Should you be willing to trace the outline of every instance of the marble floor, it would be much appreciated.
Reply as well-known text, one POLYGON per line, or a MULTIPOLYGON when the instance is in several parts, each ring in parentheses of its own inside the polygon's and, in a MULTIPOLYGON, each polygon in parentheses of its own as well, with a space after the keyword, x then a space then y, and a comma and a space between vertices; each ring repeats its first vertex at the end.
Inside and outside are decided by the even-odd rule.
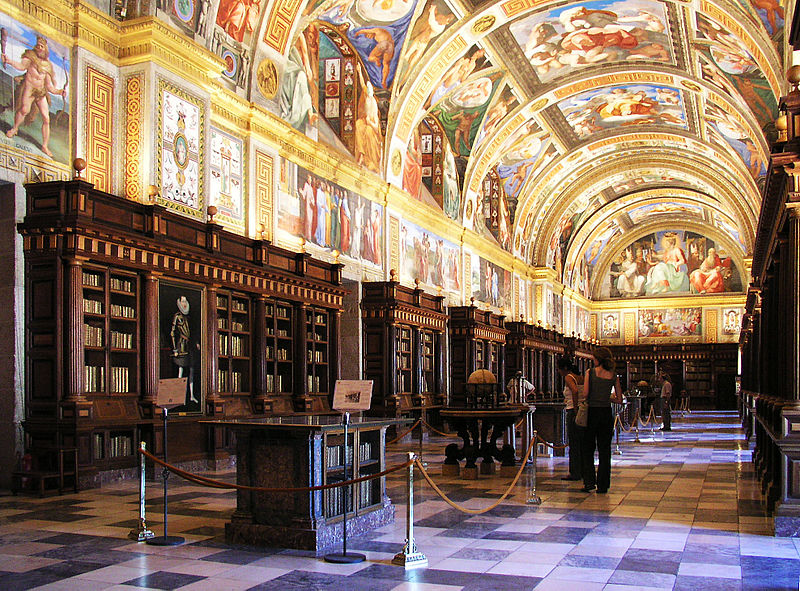
MULTIPOLYGON (((684 418, 677 416, 671 433, 643 431, 639 444, 628 434, 621 439, 622 455, 613 456, 612 486, 607 495, 580 492, 581 483, 560 480, 566 473, 566 459, 539 457, 536 485, 542 506, 526 505, 532 478, 526 473, 505 502, 486 514, 473 516, 449 507, 418 477, 415 489, 416 542, 429 561, 428 569, 407 572, 389 562, 404 547, 404 472, 389 476, 387 487, 397 506, 397 522, 349 542, 349 549, 365 553, 368 561, 353 565, 329 564, 305 552, 226 545, 222 533, 235 503, 234 493, 172 481, 170 533, 186 537, 185 546, 161 548, 133 542, 125 537, 137 521, 137 483, 129 482, 60 497, 0 496, 0 590, 44 589, 88 591, 92 590, 179 589, 183 591, 306 590, 331 589, 390 591, 573 590, 735 590, 800 589, 800 540, 770 537, 771 522, 761 507, 758 484, 753 475, 749 449, 734 413, 696 412, 684 418)), ((498 475, 471 481, 440 476, 444 437, 426 443, 423 456, 434 479, 454 501, 475 510, 489 505, 501 495, 512 480, 498 475)), ((159 534, 160 487, 153 483, 148 490, 149 525, 159 534)), ((390 446, 389 466, 399 463, 416 444, 390 446)), ((216 477, 231 478, 233 474, 217 473, 216 477)))

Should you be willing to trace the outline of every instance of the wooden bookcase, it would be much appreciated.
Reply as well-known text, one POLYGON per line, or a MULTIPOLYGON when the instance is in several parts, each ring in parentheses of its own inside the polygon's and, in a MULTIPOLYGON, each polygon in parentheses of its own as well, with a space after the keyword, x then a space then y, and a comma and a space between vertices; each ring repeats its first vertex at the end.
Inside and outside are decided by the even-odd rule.
POLYGON ((394 281, 362 283, 362 311, 364 364, 363 377, 373 381, 373 394, 370 414, 377 416, 424 416, 428 421, 436 420, 429 416, 442 405, 445 395, 443 373, 443 344, 447 318, 443 306, 444 297, 429 294, 418 288, 409 288, 394 281))
POLYGON ((200 423, 210 417, 231 418, 314 411, 326 408, 332 385, 339 375, 339 324, 345 290, 341 286, 341 266, 312 259, 307 253, 296 253, 226 231, 215 223, 192 220, 157 205, 146 205, 95 190, 89 182, 75 181, 28 184, 27 216, 17 228, 23 237, 25 260, 26 399, 25 436, 28 451, 77 448, 81 487, 136 474, 136 449, 142 440, 157 454, 164 448, 161 421, 155 402, 160 378, 190 377, 186 406, 174 410, 170 428, 170 456, 174 462, 226 462, 234 449, 229 429, 200 423))
POLYGON ((486 310, 479 310, 476 306, 448 307, 449 318, 450 354, 450 405, 458 406, 465 393, 465 385, 470 374, 478 369, 488 369, 496 376, 498 384, 498 392, 503 390, 506 382, 505 363, 505 353, 506 339, 509 331, 505 327, 505 317, 486 310))

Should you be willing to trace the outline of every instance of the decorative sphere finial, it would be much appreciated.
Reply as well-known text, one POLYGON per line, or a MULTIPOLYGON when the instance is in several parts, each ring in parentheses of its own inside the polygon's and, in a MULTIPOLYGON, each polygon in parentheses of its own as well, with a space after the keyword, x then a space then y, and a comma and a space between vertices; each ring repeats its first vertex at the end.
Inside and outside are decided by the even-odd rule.
POLYGON ((73 162, 73 167, 75 171, 75 178, 80 180, 83 170, 87 168, 87 163, 85 159, 81 158, 75 158, 73 162))
POLYGON ((788 69, 786 75, 789 82, 793 87, 793 91, 798 90, 798 84, 800 84, 800 65, 794 65, 788 69))
POLYGON ((397 279, 397 270, 392 268, 391 270, 390 268, 390 281, 395 282, 397 279))
POLYGON ((210 223, 215 223, 214 217, 217 215, 218 211, 217 207, 214 205, 210 205, 207 207, 208 221, 210 223))

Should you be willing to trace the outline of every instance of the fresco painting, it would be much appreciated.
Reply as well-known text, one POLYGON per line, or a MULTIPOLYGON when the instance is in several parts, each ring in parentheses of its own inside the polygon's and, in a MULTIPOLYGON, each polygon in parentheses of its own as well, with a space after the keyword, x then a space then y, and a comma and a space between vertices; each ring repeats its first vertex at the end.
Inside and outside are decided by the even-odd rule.
POLYGON ((0 14, 0 32, 3 40, 2 51, 3 68, 0 72, 0 103, 4 106, 0 112, 0 130, 3 143, 38 156, 42 155, 67 165, 70 158, 70 53, 68 49, 4 14, 0 14))
POLYGON ((449 93, 455 90, 473 74, 491 66, 484 50, 477 45, 473 45, 444 75, 441 82, 432 92, 426 101, 425 106, 426 109, 436 105, 439 101, 449 93))
POLYGON ((392 86, 400 57, 401 49, 407 36, 416 5, 416 0, 388 0, 382 1, 364 0, 346 1, 335 2, 319 15, 319 19, 335 25, 340 32, 345 35, 352 46, 359 55, 368 75, 369 83, 376 89, 388 90, 392 86))
POLYGON ((639 310, 638 319, 638 334, 640 338, 652 339, 675 337, 702 337, 702 310, 699 306, 691 308, 657 309, 645 309, 639 310))
POLYGON ((704 80, 713 85, 731 97, 743 99, 753 112, 762 128, 769 127, 777 116, 777 102, 765 77, 747 48, 740 40, 721 25, 704 15, 697 12, 697 25, 699 36, 694 43, 700 53, 701 61, 701 73, 704 80))
POLYGON ((511 87, 505 86, 501 92, 497 93, 490 108, 487 110, 482 127, 472 147, 476 148, 485 138, 490 136, 495 131, 506 115, 519 105, 519 102, 512 92, 511 87))
POLYGON ((533 177, 557 156, 557 149, 550 139, 549 135, 536 135, 532 132, 515 134, 499 151, 501 155, 496 166, 496 172, 502 180, 503 190, 509 198, 516 199, 528 179, 533 177))
POLYGON ((466 157, 470 155, 476 137, 479 131, 490 102, 500 84, 501 73, 495 73, 473 78, 463 84, 439 102, 430 112, 431 116, 435 117, 443 128, 454 151, 459 156, 466 157))
POLYGON ((732 260, 712 239, 692 232, 680 230, 665 230, 644 236, 625 247, 612 262, 608 272, 601 282, 600 298, 628 298, 646 296, 658 296, 678 294, 708 294, 742 291, 742 285, 739 272, 732 260))
POLYGON ((218 215, 224 220, 231 222, 236 225, 243 226, 245 221, 245 217, 243 185, 243 143, 241 139, 216 129, 212 128, 210 135, 210 151, 209 155, 210 181, 210 203, 218 207, 218 215))
POLYGON ((455 293, 460 293, 461 289, 460 276, 460 248, 456 245, 449 242, 413 224, 403 221, 400 230, 400 259, 401 263, 400 276, 401 281, 411 283, 418 279, 421 283, 436 286, 441 286, 444 291, 455 293))
POLYGON ((288 193, 280 193, 278 208, 278 228, 328 250, 335 250, 345 256, 381 266, 384 260, 383 207, 342 187, 290 163, 288 167, 288 193))
POLYGON ((627 212, 628 216, 635 225, 645 221, 651 216, 662 214, 679 214, 696 216, 702 218, 705 210, 700 205, 682 202, 665 202, 645 204, 632 209, 627 212))
POLYGON ((568 209, 559 220, 556 229, 549 239, 545 264, 556 271, 558 279, 563 281, 563 268, 572 236, 586 214, 594 209, 598 202, 598 198, 585 193, 574 200, 568 209))
POLYGON ((422 12, 417 18, 408 36, 407 45, 403 53, 403 60, 400 64, 395 77, 401 85, 405 83, 410 72, 414 65, 420 61, 426 52, 445 30, 447 26, 455 22, 456 18, 449 6, 442 0, 428 0, 422 12))
POLYGON ((740 232, 737 226, 734 225, 730 220, 714 211, 713 216, 714 225, 732 238, 741 248, 743 253, 747 252, 747 248, 743 240, 740 232))
POLYGON ((628 60, 639 60, 662 63, 674 63, 669 35, 669 25, 663 3, 649 0, 636 0, 629 2, 585 2, 579 5, 570 5, 549 11, 538 13, 514 23, 509 29, 542 82, 549 82, 557 76, 564 77, 579 69, 593 65, 615 63, 628 60))
POLYGON ((667 125, 686 128, 686 119, 681 92, 676 88, 648 84, 611 86, 584 92, 559 102, 558 106, 579 139, 583 140, 597 132, 620 127, 648 125, 667 125))
POLYGON ((729 146, 739 156, 754 179, 758 179, 766 174, 766 162, 759 149, 741 123, 734 117, 715 105, 707 103, 705 115, 709 128, 709 138, 718 145, 729 146))
POLYGON ((722 333, 725 335, 738 335, 741 328, 742 310, 738 308, 733 308, 731 309, 724 309, 722 312, 722 333))
POLYGON ((249 44, 254 33, 257 29, 262 8, 262 0, 220 0, 217 10, 216 23, 230 38, 241 44, 249 44))
POLYGON ((511 272, 490 262, 475 254, 471 254, 471 292, 474 299, 508 311, 511 311, 512 292, 512 281, 511 272))
POLYGON ((609 313, 603 313, 600 315, 601 321, 601 338, 608 339, 618 339, 620 336, 620 316, 619 312, 613 312, 609 313))
POLYGON ((317 123, 319 110, 318 79, 319 72, 318 57, 319 34, 316 26, 312 24, 307 27, 296 39, 290 50, 281 80, 277 99, 280 117, 296 129, 310 135, 317 123))

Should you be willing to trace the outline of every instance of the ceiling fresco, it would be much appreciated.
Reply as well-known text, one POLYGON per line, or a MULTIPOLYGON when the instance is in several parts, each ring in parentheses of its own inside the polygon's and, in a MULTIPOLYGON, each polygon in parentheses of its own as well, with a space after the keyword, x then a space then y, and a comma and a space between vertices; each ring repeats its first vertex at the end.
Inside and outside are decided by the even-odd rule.
POLYGON ((414 197, 483 235, 533 266, 551 266, 566 285, 593 296, 600 293, 575 265, 597 249, 610 244, 620 257, 647 225, 652 235, 685 227, 679 223, 691 219, 693 233, 736 253, 735 265, 745 283, 770 142, 774 140, 778 98, 788 89, 779 73, 785 69, 784 7, 774 0, 597 0, 582 2, 443 0, 221 0, 207 8, 214 31, 204 32, 208 47, 227 61, 225 76, 232 87, 291 123, 296 129, 345 153, 389 182, 406 188, 414 197), (273 63, 279 78, 277 93, 259 82, 266 62, 273 63))

